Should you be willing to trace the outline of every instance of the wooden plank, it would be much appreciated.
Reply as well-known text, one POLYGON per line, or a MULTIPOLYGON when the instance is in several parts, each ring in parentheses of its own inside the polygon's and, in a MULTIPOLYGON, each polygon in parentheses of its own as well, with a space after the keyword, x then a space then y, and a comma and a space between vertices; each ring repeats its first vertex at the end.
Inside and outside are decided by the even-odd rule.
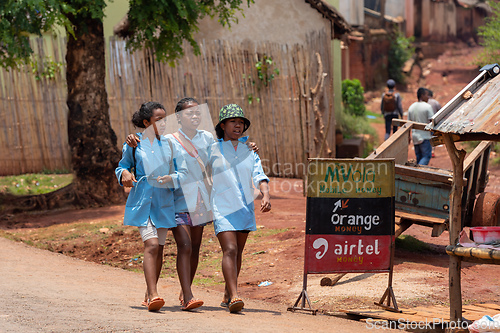
POLYGON ((425 127, 428 125, 424 123, 415 122, 407 120, 401 119, 397 119, 397 118, 392 120, 392 124, 398 126, 410 125, 413 129, 420 130, 425 130, 425 127))
MULTIPOLYGON (((423 179, 427 181, 433 181, 449 185, 453 184, 452 183, 452 173, 447 170, 439 169, 436 168, 432 169, 419 166, 408 166, 396 164, 395 169, 396 175, 402 176, 406 176, 423 179)), ((463 181, 467 181, 465 177, 463 181)))
MULTIPOLYGON (((395 313, 391 311, 381 310, 354 309, 352 310, 339 310, 349 315, 358 317, 362 320, 366 320, 368 318, 378 319, 401 322, 432 322, 438 317, 441 321, 439 325, 450 321, 450 311, 448 307, 438 305, 426 307, 422 306, 409 309, 400 309, 403 313, 395 313)), ((488 315, 492 316, 498 313, 500 309, 500 305, 494 304, 475 304, 471 305, 463 305, 462 316, 465 319, 473 321, 480 319, 483 315, 488 315)))
POLYGON ((409 138, 410 132, 412 128, 411 125, 406 125, 397 131, 387 140, 382 143, 373 153, 369 155, 366 159, 393 158, 395 158, 396 165, 403 164, 407 162, 408 158, 408 150, 409 138))
POLYGON ((397 237, 403 233, 405 231, 413 224, 411 221, 405 220, 403 220, 399 222, 401 223, 396 223, 395 226, 395 237, 397 237))
POLYGON ((500 311, 500 304, 488 303, 482 303, 480 304, 476 304, 476 306, 479 306, 487 309, 491 309, 495 310, 500 311))
POLYGON ((400 211, 396 211, 395 214, 396 216, 402 218, 400 219, 405 219, 413 221, 415 223, 440 224, 445 224, 447 220, 445 219, 436 218, 431 216, 426 216, 409 213, 400 211))
POLYGON ((443 223, 445 224, 435 224, 432 226, 432 230, 431 237, 439 237, 444 231, 448 230, 448 223, 443 223))
MULTIPOLYGON (((350 315, 360 316, 368 318, 381 319, 393 321, 420 322, 430 318, 430 317, 424 315, 420 315, 411 310, 405 310, 401 313, 397 313, 389 311, 381 310, 372 310, 360 309, 358 310, 340 310, 340 312, 346 313, 350 315)), ((448 320, 447 318, 443 318, 443 320, 448 320)))
POLYGON ((493 309, 488 309, 475 304, 471 304, 469 305, 465 305, 462 307, 464 311, 469 311, 482 313, 483 315, 495 312, 493 309), (489 313, 484 313, 487 312, 489 313))
POLYGON ((489 141, 482 141, 467 157, 464 162, 464 171, 468 170, 474 163, 477 159, 479 157, 489 148, 492 146, 493 142, 489 141))

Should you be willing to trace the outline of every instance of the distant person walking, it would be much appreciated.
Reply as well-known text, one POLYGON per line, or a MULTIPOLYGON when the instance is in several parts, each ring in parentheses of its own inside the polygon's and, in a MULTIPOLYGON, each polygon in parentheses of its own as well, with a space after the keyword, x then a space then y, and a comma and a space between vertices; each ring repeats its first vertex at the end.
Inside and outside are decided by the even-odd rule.
MULTIPOLYGON (((409 107, 408 114, 408 120, 420 123, 428 124, 434 113, 432 107, 427 102, 429 98, 427 90, 428 89, 420 87, 417 92, 418 101, 414 103, 409 107)), ((432 156, 432 147, 430 141, 432 135, 430 131, 412 129, 412 135, 411 139, 413 140, 414 147, 417 160, 417 164, 428 165, 429 162, 432 156)))
MULTIPOLYGON (((434 114, 435 114, 441 109, 441 105, 437 100, 433 98, 433 91, 429 89, 427 89, 428 95, 429 97, 428 102, 431 106, 433 109, 434 114)), ((435 147, 432 147, 432 157, 435 157, 435 147)))
MULTIPOLYGON (((390 137, 391 133, 392 120, 395 118, 403 117, 403 111, 401 102, 401 98, 400 94, 395 91, 395 82, 393 79, 389 79, 386 84, 388 89, 383 93, 382 97, 381 106, 381 111, 384 116, 385 122, 385 127, 386 131, 384 140, 386 140, 390 137)), ((397 126, 393 126, 393 133, 397 131, 397 126)))
POLYGON ((434 114, 438 112, 441 108, 441 104, 435 99, 433 97, 433 91, 429 89, 426 89, 429 97, 428 102, 431 106, 433 110, 434 114))

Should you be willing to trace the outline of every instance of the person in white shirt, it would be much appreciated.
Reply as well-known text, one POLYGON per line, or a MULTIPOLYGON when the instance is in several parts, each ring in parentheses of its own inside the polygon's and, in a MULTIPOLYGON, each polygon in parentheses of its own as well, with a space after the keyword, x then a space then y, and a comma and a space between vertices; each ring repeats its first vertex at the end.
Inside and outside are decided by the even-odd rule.
MULTIPOLYGON (((418 101, 411 105, 408 111, 408 120, 428 124, 434 113, 431 105, 427 103, 429 96, 426 88, 422 87, 418 89, 417 94, 418 101)), ((412 135, 411 139, 413 140, 414 147, 417 160, 417 164, 428 165, 432 155, 432 147, 430 141, 432 135, 430 131, 412 129, 412 135)))

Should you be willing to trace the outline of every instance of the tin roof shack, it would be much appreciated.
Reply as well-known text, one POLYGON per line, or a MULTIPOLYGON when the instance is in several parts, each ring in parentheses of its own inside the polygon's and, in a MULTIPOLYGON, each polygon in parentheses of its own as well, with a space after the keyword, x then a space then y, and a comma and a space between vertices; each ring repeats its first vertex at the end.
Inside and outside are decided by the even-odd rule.
MULTIPOLYGON (((500 75, 500 68, 498 64, 485 66, 480 70, 480 74, 433 116, 431 123, 426 126, 426 130, 431 130, 436 137, 432 144, 444 142, 453 165, 453 172, 452 191, 450 195, 449 230, 449 244, 446 251, 450 255, 449 270, 450 320, 456 323, 463 321, 462 314, 461 283, 461 260, 500 264, 500 250, 493 249, 475 248, 469 251, 464 251, 460 244, 460 234, 463 228, 462 213, 464 207, 475 198, 464 199, 462 195, 464 191, 468 191, 482 182, 464 182, 465 151, 456 149, 455 142, 475 140, 489 140, 490 142, 483 141, 484 150, 488 150, 492 141, 500 141, 500 75)), ((478 159, 473 168, 487 170, 488 159, 478 159)), ((476 203, 475 211, 478 208, 476 203)))

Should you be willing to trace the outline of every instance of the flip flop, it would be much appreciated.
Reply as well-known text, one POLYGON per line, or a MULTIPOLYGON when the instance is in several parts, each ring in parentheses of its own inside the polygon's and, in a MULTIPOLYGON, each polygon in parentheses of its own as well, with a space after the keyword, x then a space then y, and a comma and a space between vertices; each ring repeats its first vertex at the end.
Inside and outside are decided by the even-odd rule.
POLYGON ((165 302, 161 297, 157 297, 149 301, 148 306, 148 311, 158 311, 162 308, 165 303, 165 302))
POLYGON ((229 305, 229 301, 221 301, 220 306, 223 307, 227 308, 229 305))
POLYGON ((233 298, 229 304, 229 309, 230 313, 235 313, 239 312, 243 309, 244 305, 244 303, 242 299, 240 298, 235 298, 234 300, 233 298))
POLYGON ((148 300, 142 301, 141 304, 143 306, 148 307, 149 298, 148 300))
POLYGON ((202 306, 205 303, 201 300, 199 300, 192 298, 188 303, 181 307, 181 310, 185 311, 195 309, 202 306))

